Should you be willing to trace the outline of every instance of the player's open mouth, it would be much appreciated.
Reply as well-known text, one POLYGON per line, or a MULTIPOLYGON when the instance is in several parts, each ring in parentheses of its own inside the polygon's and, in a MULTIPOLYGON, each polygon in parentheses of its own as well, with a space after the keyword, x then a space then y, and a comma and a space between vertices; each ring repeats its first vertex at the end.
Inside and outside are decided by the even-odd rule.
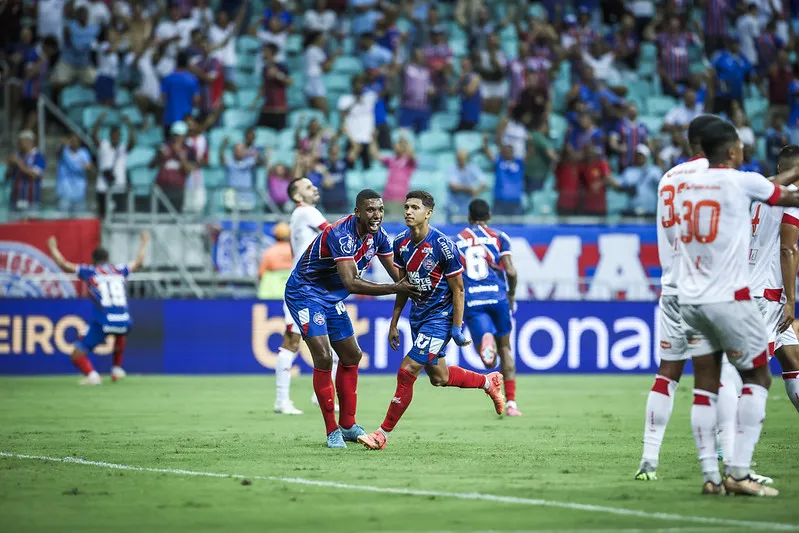
POLYGON ((379 229, 380 225, 381 225, 381 221, 377 220, 378 221, 371 221, 369 224, 370 229, 376 230, 379 229))

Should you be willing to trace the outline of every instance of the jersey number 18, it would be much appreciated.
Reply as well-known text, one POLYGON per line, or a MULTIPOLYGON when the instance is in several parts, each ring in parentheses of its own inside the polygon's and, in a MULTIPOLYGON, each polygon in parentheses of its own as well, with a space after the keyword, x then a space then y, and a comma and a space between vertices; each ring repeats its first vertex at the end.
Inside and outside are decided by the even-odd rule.
POLYGON ((104 307, 126 307, 126 295, 124 282, 120 279, 111 278, 99 281, 98 288, 101 298, 101 305, 104 307))

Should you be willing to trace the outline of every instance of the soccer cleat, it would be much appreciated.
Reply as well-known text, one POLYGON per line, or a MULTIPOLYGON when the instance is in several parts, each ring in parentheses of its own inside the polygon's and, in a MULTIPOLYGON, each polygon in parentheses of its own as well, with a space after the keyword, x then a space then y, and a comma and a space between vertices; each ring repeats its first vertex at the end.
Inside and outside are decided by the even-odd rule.
POLYGON ((724 478, 723 484, 728 494, 732 494, 762 497, 775 497, 779 495, 779 491, 777 489, 763 485, 757 482, 749 476, 741 480, 737 480, 729 475, 724 478))
POLYGON ((275 413, 287 415, 302 415, 304 411, 297 409, 291 401, 288 400, 281 403, 283 404, 275 404, 275 413))
POLYGON ((379 430, 367 435, 365 434, 357 437, 357 441, 362 444, 365 448, 373 450, 384 450, 387 444, 387 436, 381 431, 379 430))
POLYGON ((522 412, 517 408, 515 401, 507 401, 505 412, 506 416, 522 416, 522 412))
POLYGON ((481 345, 480 356, 486 368, 492 368, 496 365, 497 350, 494 336, 490 333, 485 333, 481 340, 481 345))
POLYGON ((716 484, 709 480, 703 484, 701 493, 704 495, 722 495, 726 494, 724 483, 716 484))
POLYGON ((769 477, 758 474, 753 470, 750 470, 749 477, 759 484, 764 485, 773 485, 773 479, 769 477))
MULTIPOLYGON (((316 406, 319 406, 319 402, 317 398, 315 393, 313 393, 312 396, 312 404, 316 406)), ((334 408, 335 412, 339 412, 340 409, 338 404, 336 403, 334 408)))
POLYGON ((115 382, 125 378, 127 374, 126 373, 121 367, 115 366, 111 368, 111 378, 113 382, 115 382))
POLYGON ((647 462, 643 462, 639 467, 639 471, 635 475, 633 479, 643 481, 653 481, 657 480, 656 467, 647 462))
POLYGON ((79 384, 83 386, 93 386, 102 384, 102 379, 96 371, 92 371, 92 372, 81 380, 79 384))
POLYGON ((358 442, 358 437, 365 435, 365 431, 360 425, 356 424, 349 428, 340 427, 344 440, 347 442, 358 442))
POLYGON ((336 429, 327 436, 327 448, 347 448, 343 438, 342 433, 340 429, 336 429))
POLYGON ((503 380, 501 373, 497 372, 492 372, 485 377, 489 382, 489 389, 484 389, 486 394, 492 399, 497 414, 502 415, 505 408, 505 399, 502 392, 503 380))

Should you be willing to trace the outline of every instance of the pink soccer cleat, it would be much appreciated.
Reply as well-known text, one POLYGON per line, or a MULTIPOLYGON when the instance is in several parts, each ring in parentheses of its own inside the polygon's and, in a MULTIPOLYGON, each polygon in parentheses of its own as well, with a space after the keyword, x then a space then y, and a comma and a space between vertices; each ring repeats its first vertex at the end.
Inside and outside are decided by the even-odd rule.
POLYGON ((387 444, 387 438, 384 432, 380 430, 379 430, 367 435, 361 435, 357 437, 357 441, 362 444, 366 448, 372 450, 384 450, 387 444))
POLYGON ((485 377, 489 382, 489 388, 485 389, 485 393, 492 399, 497 414, 502 415, 505 409, 505 399, 502 391, 503 385, 503 377, 500 372, 492 372, 485 377))
POLYGON ((513 401, 508 401, 506 405, 505 413, 507 417, 508 416, 515 417, 522 416, 523 413, 518 409, 516 403, 513 401))

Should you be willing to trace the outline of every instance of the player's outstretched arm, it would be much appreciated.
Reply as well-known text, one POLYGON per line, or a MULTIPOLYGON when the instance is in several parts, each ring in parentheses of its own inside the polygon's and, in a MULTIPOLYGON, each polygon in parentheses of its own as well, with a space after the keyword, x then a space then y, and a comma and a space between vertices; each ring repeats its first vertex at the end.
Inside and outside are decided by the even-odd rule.
POLYGON ((65 259, 57 247, 57 239, 52 235, 48 240, 48 247, 51 255, 58 266, 66 273, 76 273, 78 266, 67 261, 65 259))
POLYGON ((134 272, 139 269, 143 265, 145 258, 145 254, 148 243, 149 243, 150 235, 148 232, 142 232, 140 236, 140 246, 136 257, 128 266, 130 272, 134 272))
POLYGON ((386 271, 390 276, 396 282, 405 277, 405 272, 402 273, 394 266, 393 257, 390 255, 381 256, 378 256, 381 263, 386 271))
POLYGON ((780 185, 776 185, 780 190, 780 196, 776 202, 767 202, 775 205, 791 207, 799 207, 799 190, 794 191, 786 188, 780 185))
POLYGON ((796 278, 799 267, 799 249, 796 244, 799 240, 799 227, 793 224, 785 223, 780 224, 780 264, 783 280, 783 285, 784 293, 787 299, 784 309, 783 318, 779 326, 780 334, 792 326, 795 316, 796 292, 796 278))
MULTIPOLYGON (((389 343, 393 350, 398 350, 400 345, 399 340, 398 322, 401 315, 407 302, 408 298, 408 294, 397 294, 396 297, 391 320, 388 337, 389 343)), ((403 269, 398 269, 394 268, 393 261, 391 266, 401 278, 405 278, 407 272, 403 269)))
POLYGON ((458 346, 467 346, 472 342, 465 339, 462 332, 465 294, 463 279, 461 273, 453 276, 447 277, 447 281, 449 288, 452 293, 453 302, 452 325, 452 329, 451 333, 453 338, 458 346))
POLYGON ((391 294, 421 295, 421 292, 405 278, 398 281, 392 284, 381 284, 370 282, 359 277, 355 262, 351 260, 336 261, 336 264, 338 273, 346 290, 352 294, 358 294, 374 296, 390 295, 391 294))
POLYGON ((508 280, 508 298, 511 311, 514 311, 516 289, 517 287, 518 275, 512 260, 512 257, 509 253, 501 256, 501 261, 508 280))

